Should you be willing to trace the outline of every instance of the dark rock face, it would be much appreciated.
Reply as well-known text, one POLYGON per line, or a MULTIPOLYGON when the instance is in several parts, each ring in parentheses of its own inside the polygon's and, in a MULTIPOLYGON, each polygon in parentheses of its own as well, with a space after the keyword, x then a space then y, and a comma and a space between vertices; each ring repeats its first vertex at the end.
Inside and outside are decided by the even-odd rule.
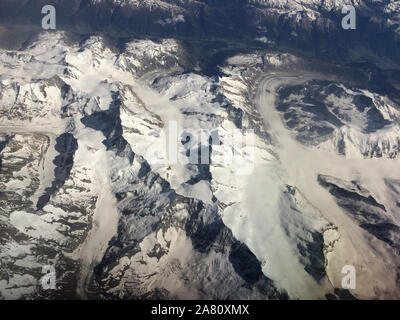
POLYGON ((387 216, 386 208, 375 199, 369 192, 363 188, 355 181, 347 182, 340 179, 322 175, 319 175, 318 179, 319 183, 329 191, 334 197, 339 206, 343 207, 350 216, 359 223, 360 227, 366 230, 380 240, 389 244, 397 254, 400 254, 400 227, 390 220, 387 216))
POLYGON ((297 244, 299 252, 304 259, 305 268, 303 268, 319 282, 326 274, 325 265, 325 258, 323 250, 324 248, 324 244, 323 235, 318 232, 312 232, 312 241, 307 241, 303 239, 299 239, 297 244))
POLYGON ((72 134, 68 133, 64 133, 56 138, 55 150, 60 153, 55 158, 53 162, 56 166, 54 173, 54 180, 51 187, 45 189, 45 193, 38 199, 37 208, 39 210, 43 208, 48 202, 52 194, 60 188, 66 181, 73 166, 73 161, 75 153, 78 148, 78 144, 77 141, 72 134))
POLYGON ((332 81, 311 80, 304 85, 293 85, 280 88, 278 92, 278 99, 277 110, 281 112, 287 127, 295 132, 297 140, 304 144, 316 146, 328 140, 332 139, 332 145, 339 154, 346 155, 348 148, 345 143, 353 144, 359 151, 362 156, 379 158, 383 157, 396 158, 400 152, 399 145, 400 141, 396 135, 392 138, 387 136, 383 142, 376 139, 367 140, 378 132, 382 132, 391 125, 397 125, 396 117, 385 118, 381 107, 383 103, 379 95, 374 91, 367 93, 361 89, 348 86, 332 81), (348 128, 352 128, 354 137, 347 139, 348 128), (356 139, 364 139, 364 147, 359 143, 356 139))
MULTIPOLYGON (((283 116, 287 126, 291 129, 297 131, 297 139, 303 143, 307 143, 316 144, 327 139, 336 128, 343 126, 343 124, 339 117, 338 117, 329 110, 325 102, 326 97, 320 93, 324 87, 325 82, 320 83, 313 81, 305 85, 288 86, 279 90, 279 102, 277 108, 279 111, 283 112, 283 116), (300 101, 290 99, 291 95, 300 96, 300 101)), ((327 92, 327 95, 331 93, 327 92)))
MULTIPOLYGON (((120 116, 120 110, 121 102, 119 98, 118 92, 112 92, 112 102, 108 109, 104 111, 99 111, 87 116, 83 117, 81 121, 84 125, 90 128, 101 131, 106 138, 103 143, 107 148, 107 150, 111 150, 116 151, 116 154, 120 156, 126 150, 127 144, 126 140, 122 136, 122 128, 120 116)), ((130 155, 133 157, 133 154, 130 155)))
MULTIPOLYGON (((13 137, 12 135, 10 136, 6 136, 4 140, 0 142, 0 153, 2 152, 8 143, 13 137)), ((0 171, 1 173, 2 164, 2 160, 0 156, 0 171)))

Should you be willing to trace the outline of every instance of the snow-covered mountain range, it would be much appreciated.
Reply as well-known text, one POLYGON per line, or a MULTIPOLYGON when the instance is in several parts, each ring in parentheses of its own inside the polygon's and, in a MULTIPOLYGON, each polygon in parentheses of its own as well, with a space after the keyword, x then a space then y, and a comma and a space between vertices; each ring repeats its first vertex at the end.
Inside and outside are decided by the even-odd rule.
MULTIPOLYGON (((384 70, 365 72, 370 78, 359 82, 347 75, 358 70, 359 66, 315 61, 303 56, 262 47, 246 53, 233 53, 217 61, 213 74, 204 71, 195 51, 180 36, 193 33, 193 37, 208 35, 214 27, 199 27, 200 21, 222 16, 222 5, 226 4, 225 20, 232 22, 214 30, 219 36, 235 29, 229 8, 245 8, 257 23, 253 39, 275 45, 279 41, 266 26, 273 21, 298 35, 309 30, 337 28, 331 15, 344 1, 220 1, 121 1, 69 1, 67 13, 60 20, 82 21, 88 11, 96 18, 79 27, 81 32, 106 19, 120 19, 120 24, 112 23, 115 32, 122 32, 135 12, 145 20, 149 9, 152 13, 147 24, 135 25, 135 32, 158 34, 157 39, 140 37, 112 38, 109 33, 81 35, 67 31, 35 32, 16 49, 0 49, 0 299, 40 298, 125 299, 400 299, 400 109, 396 75, 384 70), (42 266, 55 265, 57 290, 46 290, 41 286, 42 266), (349 290, 342 287, 343 266, 352 265, 357 272, 357 286, 349 290), (178 161, 171 161, 171 130, 177 129, 178 161), (205 162, 191 162, 192 155, 207 154, 205 162), (204 133, 206 138, 192 144, 191 134, 204 133), (171 28, 177 37, 160 37, 171 28), (107 8, 112 14, 102 15, 107 8)), ((356 1, 352 4, 368 12, 373 7, 385 28, 398 17, 399 9, 394 2, 356 1)), ((15 8, 35 8, 37 1, 20 1, 11 8, 11 1, 0 1, 1 8, 9 8, 8 17, 12 17, 15 8)), ((385 66, 396 65, 391 53, 386 54, 385 66)), ((67 6, 66 1, 58 1, 58 6, 67 6)), ((253 29, 244 27, 242 36, 253 29)))
MULTIPOLYGON (((237 42, 264 41, 268 46, 286 50, 291 49, 329 60, 333 58, 348 61, 356 59, 371 59, 373 55, 378 62, 384 56, 399 62, 400 51, 399 42, 399 8, 398 1, 390 0, 328 0, 217 0, 144 0, 48 0, 46 4, 55 6, 57 14, 57 24, 60 28, 85 34, 99 31, 118 37, 127 36, 164 38, 168 37, 205 40, 226 39, 237 42), (341 23, 344 16, 342 10, 344 5, 351 5, 355 7, 357 16, 356 29, 344 31, 341 23)), ((1 0, 0 5, 0 24, 31 26, 39 29, 41 25, 43 0, 1 0)))

